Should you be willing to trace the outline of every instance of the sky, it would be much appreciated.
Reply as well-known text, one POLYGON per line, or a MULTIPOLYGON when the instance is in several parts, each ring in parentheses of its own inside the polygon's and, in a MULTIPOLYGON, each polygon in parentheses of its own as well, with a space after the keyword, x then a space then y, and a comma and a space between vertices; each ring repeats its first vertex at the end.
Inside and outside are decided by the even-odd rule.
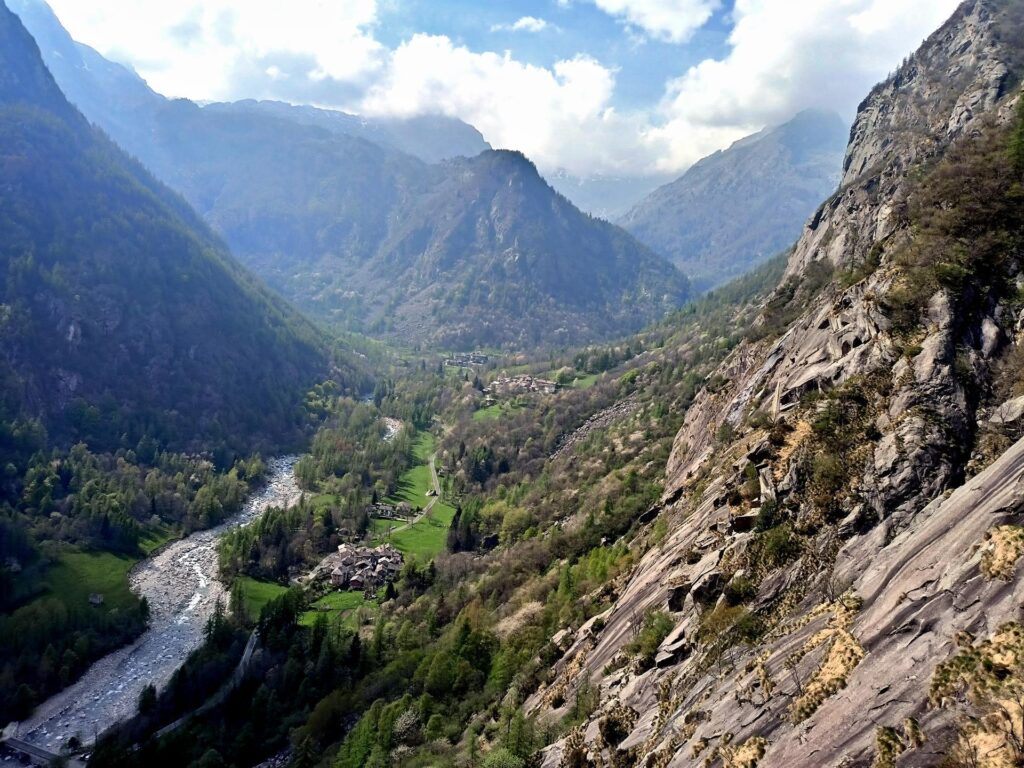
POLYGON ((546 172, 562 169, 579 176, 637 176, 680 173, 700 158, 768 125, 780 124, 805 108, 833 109, 849 122, 871 86, 886 76, 954 11, 957 0, 369 0, 48 0, 73 38, 136 70, 160 94, 197 100, 276 99, 376 116, 451 115, 476 126, 493 147, 522 150, 546 172))

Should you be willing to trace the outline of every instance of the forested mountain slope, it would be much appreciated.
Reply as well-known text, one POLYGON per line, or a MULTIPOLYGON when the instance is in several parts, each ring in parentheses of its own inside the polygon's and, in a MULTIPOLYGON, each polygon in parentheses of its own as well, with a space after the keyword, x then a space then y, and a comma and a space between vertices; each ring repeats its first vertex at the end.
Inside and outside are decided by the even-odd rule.
POLYGON ((357 282, 387 301, 378 319, 393 324, 403 338, 426 338, 435 346, 465 348, 481 342, 530 349, 552 342, 577 343, 636 330, 681 305, 688 293, 687 281, 678 271, 618 228, 580 212, 542 179, 534 165, 520 153, 493 150, 474 158, 449 161, 441 167, 441 180, 408 207, 372 259, 359 268, 357 282))
POLYGON ((295 450, 309 434, 308 389, 328 377, 354 392, 369 385, 367 374, 331 348, 325 336, 248 274, 186 204, 128 157, 68 103, 44 65, 34 41, 14 14, 0 3, 0 467, 0 723, 26 717, 39 702, 78 679, 95 660, 136 638, 146 627, 150 607, 128 589, 128 572, 144 553, 180 534, 217 524, 240 509, 248 491, 262 476, 264 463, 253 454, 295 450))
POLYGON ((508 153, 484 153, 481 157, 449 159, 433 166, 401 150, 412 151, 434 161, 462 152, 487 147, 468 131, 452 131, 444 118, 423 118, 407 123, 364 123, 343 114, 271 103, 216 104, 203 107, 186 100, 168 100, 151 91, 139 77, 73 41, 41 0, 16 0, 62 86, 86 114, 163 181, 182 194, 224 239, 242 262, 297 305, 337 325, 418 343, 464 346, 581 342, 633 331, 682 303, 687 293, 685 277, 622 231, 583 215, 539 180, 531 163, 510 162, 508 153), (466 290, 457 286, 474 270, 488 283, 466 290), (457 274, 445 268, 456 248, 465 250, 457 274), (456 211, 459 201, 471 201, 472 214, 456 211))
POLYGON ((68 104, 41 61, 37 47, 16 17, 4 6, 0 114, 0 200, 2 316, 0 323, 4 409, 9 417, 40 418, 55 439, 86 439, 101 447, 136 442, 146 434, 168 447, 228 446, 241 451, 293 440, 304 422, 300 408, 306 388, 329 373, 325 341, 309 323, 257 285, 185 204, 112 144, 68 104))

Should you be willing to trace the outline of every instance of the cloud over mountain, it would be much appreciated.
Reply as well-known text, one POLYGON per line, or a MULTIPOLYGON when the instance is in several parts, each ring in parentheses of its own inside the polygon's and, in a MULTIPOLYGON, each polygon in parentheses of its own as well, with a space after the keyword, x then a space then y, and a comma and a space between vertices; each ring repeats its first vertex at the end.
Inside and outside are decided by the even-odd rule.
POLYGON ((108 56, 131 64, 155 89, 168 95, 213 100, 268 98, 333 107, 375 115, 441 113, 474 123, 494 147, 523 150, 545 170, 563 168, 581 176, 603 173, 637 175, 680 172, 698 159, 768 124, 781 123, 803 108, 828 108, 850 117, 861 93, 889 71, 956 7, 956 0, 739 0, 731 9, 716 0, 566 0, 524 3, 519 19, 502 18, 499 9, 464 6, 449 0, 451 19, 420 19, 411 11, 372 0, 323 3, 316 0, 298 0, 286 6, 266 0, 165 3, 158 0, 53 0, 54 9, 74 36, 108 56), (666 72, 660 95, 638 103, 621 83, 623 67, 653 45, 666 72), (517 32, 515 49, 493 50, 495 32, 517 32), (531 35, 557 26, 567 34, 531 35))

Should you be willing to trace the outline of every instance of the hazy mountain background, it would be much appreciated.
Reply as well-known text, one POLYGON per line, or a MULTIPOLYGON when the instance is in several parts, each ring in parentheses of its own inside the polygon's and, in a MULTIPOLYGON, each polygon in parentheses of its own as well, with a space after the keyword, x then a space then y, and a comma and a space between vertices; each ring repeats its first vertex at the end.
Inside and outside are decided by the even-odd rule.
POLYGON ((369 118, 337 111, 273 101, 242 100, 237 102, 212 103, 204 106, 208 111, 279 117, 296 123, 323 128, 334 134, 341 134, 358 138, 413 156, 427 163, 436 163, 455 157, 471 157, 491 148, 475 128, 457 119, 436 115, 417 116, 405 119, 369 118))
MULTIPOLYGON (((267 291, 241 267, 186 204, 96 130, 65 99, 40 59, 36 44, 7 8, 0 6, 0 144, 4 149, 0 170, 0 287, 0 395, 5 416, 39 418, 53 437, 109 445, 150 435, 166 445, 188 447, 198 442, 250 451, 261 444, 278 445, 294 440, 303 426, 302 398, 307 388, 328 374, 327 341, 312 325, 267 291)), ((351 370, 341 375, 354 386, 358 378, 351 370)))
POLYGON ((763 130, 701 160, 678 179, 655 190, 616 222, 657 252, 671 260, 701 288, 712 287, 736 277, 792 244, 819 203, 836 189, 849 130, 836 113, 807 110, 782 125, 763 130))
POLYGON ((488 148, 476 130, 448 118, 419 118, 409 121, 365 121, 342 113, 263 102, 200 106, 189 101, 163 99, 129 71, 72 40, 42 0, 15 0, 60 84, 86 115, 188 200, 225 239, 239 259, 297 305, 342 327, 387 335, 400 333, 403 341, 461 345, 583 342, 634 331, 685 301, 687 281, 675 269, 624 232, 581 213, 540 179, 532 165, 508 153, 479 154, 488 148), (453 159, 462 152, 479 155, 472 161, 453 159))
POLYGON ((594 216, 613 221, 628 213, 638 202, 659 187, 672 181, 672 177, 668 175, 648 175, 632 177, 626 176, 598 175, 583 177, 571 173, 563 169, 544 175, 553 188, 566 197, 582 210, 594 216))

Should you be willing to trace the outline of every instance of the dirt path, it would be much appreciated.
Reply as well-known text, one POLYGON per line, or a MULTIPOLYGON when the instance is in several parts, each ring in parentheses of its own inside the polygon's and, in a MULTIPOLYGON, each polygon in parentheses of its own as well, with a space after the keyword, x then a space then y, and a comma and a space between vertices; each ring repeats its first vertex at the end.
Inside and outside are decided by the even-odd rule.
POLYGON ((412 527, 421 521, 429 515, 435 505, 439 501, 441 491, 438 476, 436 472, 436 453, 429 458, 429 467, 431 475, 432 483, 435 494, 417 516, 403 525, 388 531, 389 536, 412 527))

